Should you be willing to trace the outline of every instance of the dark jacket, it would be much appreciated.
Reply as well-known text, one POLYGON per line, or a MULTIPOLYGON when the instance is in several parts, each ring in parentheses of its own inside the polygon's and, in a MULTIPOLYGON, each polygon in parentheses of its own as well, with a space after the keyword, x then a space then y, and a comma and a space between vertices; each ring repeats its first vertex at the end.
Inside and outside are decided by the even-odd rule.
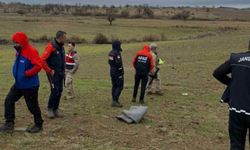
POLYGON ((41 58, 43 61, 43 67, 46 72, 49 73, 53 70, 55 70, 55 74, 56 73, 60 75, 64 75, 65 69, 65 53, 63 45, 59 43, 54 39, 52 42, 48 43, 48 44, 44 52, 41 57, 41 58))
POLYGON ((119 77, 124 75, 124 71, 122 59, 121 52, 122 51, 121 47, 121 43, 118 41, 116 41, 112 43, 112 49, 109 54, 109 58, 108 62, 110 66, 110 75, 113 77, 119 77))
POLYGON ((21 46, 19 50, 17 48, 16 59, 13 66, 13 75, 15 79, 15 88, 20 89, 27 89, 39 86, 39 81, 38 74, 40 71, 42 67, 42 62, 40 58, 37 50, 29 44, 28 39, 25 33, 21 32, 17 32, 12 36, 12 40, 17 43, 21 46))
POLYGON ((136 70, 136 74, 141 75, 148 75, 148 73, 154 69, 154 61, 153 57, 150 52, 150 47, 148 46, 144 46, 144 48, 142 50, 138 51, 133 61, 133 65, 136 70))
POLYGON ((243 53, 231 54, 231 55, 230 59, 225 62, 225 63, 221 65, 214 71, 213 76, 217 79, 224 84, 228 86, 228 89, 225 91, 224 96, 225 94, 227 98, 228 96, 229 102, 230 110, 240 113, 250 114, 250 52, 247 52, 243 53), (228 75, 231 74, 231 77, 228 75))

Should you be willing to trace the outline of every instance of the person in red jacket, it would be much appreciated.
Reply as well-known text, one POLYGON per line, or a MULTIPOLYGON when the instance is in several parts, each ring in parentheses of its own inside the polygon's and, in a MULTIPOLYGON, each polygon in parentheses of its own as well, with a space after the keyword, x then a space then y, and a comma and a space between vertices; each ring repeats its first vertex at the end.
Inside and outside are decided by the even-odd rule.
POLYGON ((51 93, 48 102, 48 117, 52 119, 57 118, 62 116, 61 112, 59 112, 59 106, 62 93, 63 89, 63 83, 65 76, 65 55, 64 44, 66 40, 66 32, 62 31, 58 31, 55 38, 50 42, 49 42, 42 55, 41 54, 41 58, 43 62, 43 69, 46 71, 48 79, 50 83, 51 89, 51 93))
POLYGON ((148 80, 148 76, 149 72, 154 72, 154 60, 150 52, 150 48, 147 44, 146 46, 144 46, 142 50, 138 51, 133 61, 133 65, 135 69, 136 73, 135 74, 135 79, 133 97, 132 102, 136 102, 136 99, 139 86, 139 85, 141 81, 141 86, 140 103, 143 104, 144 104, 144 97, 147 84, 148 80))
POLYGON ((16 52, 16 59, 13 66, 13 75, 15 79, 15 83, 11 88, 5 100, 5 115, 6 123, 0 127, 0 132, 13 132, 14 128, 15 112, 15 103, 22 97, 24 97, 29 110, 33 115, 35 124, 32 128, 27 128, 26 132, 34 133, 38 132, 42 130, 43 121, 39 105, 38 100, 39 80, 38 75, 42 67, 42 63, 37 50, 29 44, 28 39, 25 33, 21 32, 17 32, 12 36, 12 40, 15 44, 14 48, 15 48, 16 52))

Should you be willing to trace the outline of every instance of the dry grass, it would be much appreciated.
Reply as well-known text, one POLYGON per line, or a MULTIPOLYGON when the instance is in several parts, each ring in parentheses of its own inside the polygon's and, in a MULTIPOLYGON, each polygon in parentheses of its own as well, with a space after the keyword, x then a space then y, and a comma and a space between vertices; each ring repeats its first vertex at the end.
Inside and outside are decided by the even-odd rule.
MULTIPOLYGON (((134 36, 140 33, 142 29, 148 32, 156 32, 156 28, 161 32, 166 32, 165 29, 176 37, 172 41, 158 42, 160 54, 160 56, 168 62, 161 67, 161 72, 162 84, 164 91, 164 96, 147 96, 146 101, 149 108, 149 112, 141 124, 135 125, 128 125, 113 118, 123 110, 110 108, 111 98, 111 84, 109 74, 109 67, 107 63, 107 55, 112 45, 77 45, 77 49, 82 58, 79 72, 76 74, 74 83, 77 96, 75 100, 69 101, 62 99, 61 108, 65 114, 65 118, 54 120, 49 120, 46 116, 46 111, 49 88, 44 72, 40 73, 41 84, 39 97, 41 107, 45 121, 43 132, 35 135, 19 132, 12 135, 4 134, 0 134, 0 149, 16 150, 23 149, 53 149, 78 150, 82 149, 91 150, 123 150, 132 149, 155 150, 159 149, 163 150, 170 149, 177 150, 181 149, 190 150, 197 149, 201 150, 228 149, 227 120, 227 106, 219 104, 218 100, 224 87, 214 80, 211 75, 213 69, 227 58, 231 52, 246 50, 249 38, 250 26, 248 22, 200 22, 192 21, 188 22, 155 20, 157 21, 150 24, 148 20, 133 20, 138 23, 134 24, 130 20, 126 20, 117 21, 117 26, 112 27, 113 31, 119 35, 124 35, 128 30, 132 30, 125 35, 130 33, 134 36), (194 35, 200 30, 199 34, 216 31, 220 27, 226 26, 233 27, 237 26, 241 29, 235 31, 223 32, 214 36, 210 36, 185 40, 180 40, 185 35, 194 35), (139 31, 133 30, 136 28, 143 28, 139 31), (188 96, 183 96, 182 93, 188 93, 188 96), (178 24, 181 28, 175 28, 178 24)), ((123 45, 123 57, 125 69, 125 88, 121 96, 121 101, 124 105, 124 109, 129 108, 132 94, 134 70, 131 66, 131 61, 137 50, 141 49, 145 43, 132 43, 123 45)), ((0 93, 1 101, 0 110, 3 110, 3 105, 4 99, 13 81, 11 74, 11 66, 15 55, 11 45, 0 45, 0 93)), ((23 99, 16 103, 17 120, 16 118, 16 127, 26 127, 32 123, 32 118, 26 107, 23 99)), ((32 32, 33 27, 39 26, 34 22, 30 24, 31 31, 27 33, 34 37, 44 32, 52 35, 58 26, 49 25, 47 17, 40 20, 42 28, 48 28, 38 33, 32 32)), ((70 35, 87 31, 80 31, 75 29, 77 23, 67 24, 67 27, 62 24, 61 29, 69 30, 70 35)), ((24 28, 26 32, 29 28, 19 27, 15 25, 8 27, 1 36, 8 37, 13 31, 24 28)), ((91 28, 94 24, 102 24, 100 20, 91 19, 86 21, 91 25, 83 27, 86 28, 90 27, 89 31, 92 34, 96 32, 95 28, 91 28)), ((12 22, 18 23, 19 18, 4 18, 10 22, 0 22, 4 27, 12 22)), ((61 20, 63 18, 50 18, 50 20, 63 23, 73 18, 68 18, 61 20)), ((46 45, 41 44, 34 44, 41 52, 46 45)), ((3 121, 3 114, 0 112, 0 117, 3 121)), ((110 31, 109 26, 107 30, 110 31)))

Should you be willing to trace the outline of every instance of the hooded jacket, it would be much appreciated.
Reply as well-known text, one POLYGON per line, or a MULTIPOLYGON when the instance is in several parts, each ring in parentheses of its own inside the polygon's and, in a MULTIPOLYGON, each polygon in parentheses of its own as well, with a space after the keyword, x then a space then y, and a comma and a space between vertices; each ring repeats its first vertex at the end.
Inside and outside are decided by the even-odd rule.
POLYGON ((121 47, 121 43, 118 41, 114 41, 112 44, 112 49, 109 54, 109 62, 108 60, 110 67, 110 75, 113 77, 118 77, 123 76, 124 72, 123 64, 122 61, 122 57, 120 52, 122 51, 121 47))
POLYGON ((12 37, 12 41, 19 44, 20 48, 16 50, 16 59, 13 66, 13 75, 15 79, 15 88, 20 89, 28 89, 37 86, 39 86, 39 81, 38 74, 40 71, 42 67, 42 63, 37 50, 29 44, 28 39, 28 38, 25 33, 21 32, 16 32, 12 37))
POLYGON ((147 46, 144 46, 142 50, 138 51, 134 59, 133 60, 133 65, 136 70, 136 74, 141 75, 149 75, 147 74, 151 71, 153 71, 154 67, 154 61, 153 56, 152 56, 150 51, 150 47, 146 45, 147 46))

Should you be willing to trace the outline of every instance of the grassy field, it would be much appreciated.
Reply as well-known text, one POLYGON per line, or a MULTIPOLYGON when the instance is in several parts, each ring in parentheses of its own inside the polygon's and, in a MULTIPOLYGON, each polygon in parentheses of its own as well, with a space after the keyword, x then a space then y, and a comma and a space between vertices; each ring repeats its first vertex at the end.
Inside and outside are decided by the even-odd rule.
MULTIPOLYGON (((123 55, 125 71, 125 88, 121 96, 121 101, 124 107, 120 109, 114 109, 110 108, 111 98, 111 83, 109 75, 109 67, 107 63, 107 55, 112 46, 109 45, 78 45, 77 49, 81 57, 81 65, 74 82, 77 99, 69 101, 62 99, 61 108, 65 115, 63 119, 49 120, 46 116, 49 87, 44 71, 40 74, 41 83, 39 99, 44 119, 44 129, 42 133, 32 135, 16 131, 13 135, 5 134, 0 134, 0 149, 7 150, 34 149, 93 150, 135 150, 140 149, 149 150, 227 150, 229 145, 228 140, 227 127, 228 113, 227 106, 218 102, 224 87, 211 77, 214 68, 228 58, 231 52, 246 51, 250 32, 250 22, 180 21, 158 20, 126 19, 120 19, 116 21, 114 26, 108 26, 104 19, 99 18, 49 17, 40 17, 38 22, 26 22, 22 20, 32 18, 9 16, 0 16, 0 37, 9 38, 14 31, 25 31, 32 38, 46 34, 51 36, 59 29, 67 30, 69 36, 76 35, 91 40, 96 33, 101 32, 109 36, 114 35, 123 39, 143 36, 147 34, 159 34, 164 33, 173 40, 157 42, 160 48, 160 56, 168 62, 161 67, 162 86, 164 90, 164 96, 147 96, 145 100, 150 109, 142 123, 135 125, 128 125, 117 120, 114 118, 124 109, 129 108, 132 94, 134 72, 131 63, 136 51, 142 48, 145 43, 132 43, 123 45, 123 55), (212 32, 216 35, 200 38, 181 40, 185 37, 194 36, 212 32), (237 31, 218 32, 219 27, 238 27, 237 31), (183 96, 182 93, 188 93, 188 96, 183 96), (175 26, 182 26, 180 29, 175 26)), ((11 67, 15 55, 11 45, 0 45, 0 118, 4 122, 3 111, 4 98, 13 82, 11 67)), ((25 127, 32 124, 32 117, 26 107, 24 100, 20 100, 16 105, 16 127, 25 127)), ((46 44, 35 44, 41 53, 46 44)))
MULTIPOLYGON (((34 38, 38 38, 46 34, 49 37, 54 36, 56 30, 61 29, 65 30, 69 35, 69 37, 73 36, 77 36, 81 38, 85 38, 87 41, 91 42, 97 33, 102 33, 108 37, 109 39, 114 38, 118 38, 124 40, 136 39, 140 39, 147 35, 157 35, 159 36, 164 35, 166 39, 171 40, 177 40, 181 38, 188 38, 197 35, 202 35, 210 33, 214 33, 218 31, 220 27, 225 27, 227 22, 221 21, 222 22, 210 21, 206 22, 192 21, 178 21, 172 20, 142 19, 119 19, 115 21, 113 26, 110 26, 108 22, 104 18, 84 17, 61 16, 55 17, 48 17, 16 16, 14 15, 10 16, 0 16, 1 23, 0 34, 1 32, 0 38, 9 39, 11 34, 16 31, 25 31, 30 37, 34 38)), ((236 28, 239 26, 244 27, 248 27, 250 22, 231 22, 230 27, 236 28)))

